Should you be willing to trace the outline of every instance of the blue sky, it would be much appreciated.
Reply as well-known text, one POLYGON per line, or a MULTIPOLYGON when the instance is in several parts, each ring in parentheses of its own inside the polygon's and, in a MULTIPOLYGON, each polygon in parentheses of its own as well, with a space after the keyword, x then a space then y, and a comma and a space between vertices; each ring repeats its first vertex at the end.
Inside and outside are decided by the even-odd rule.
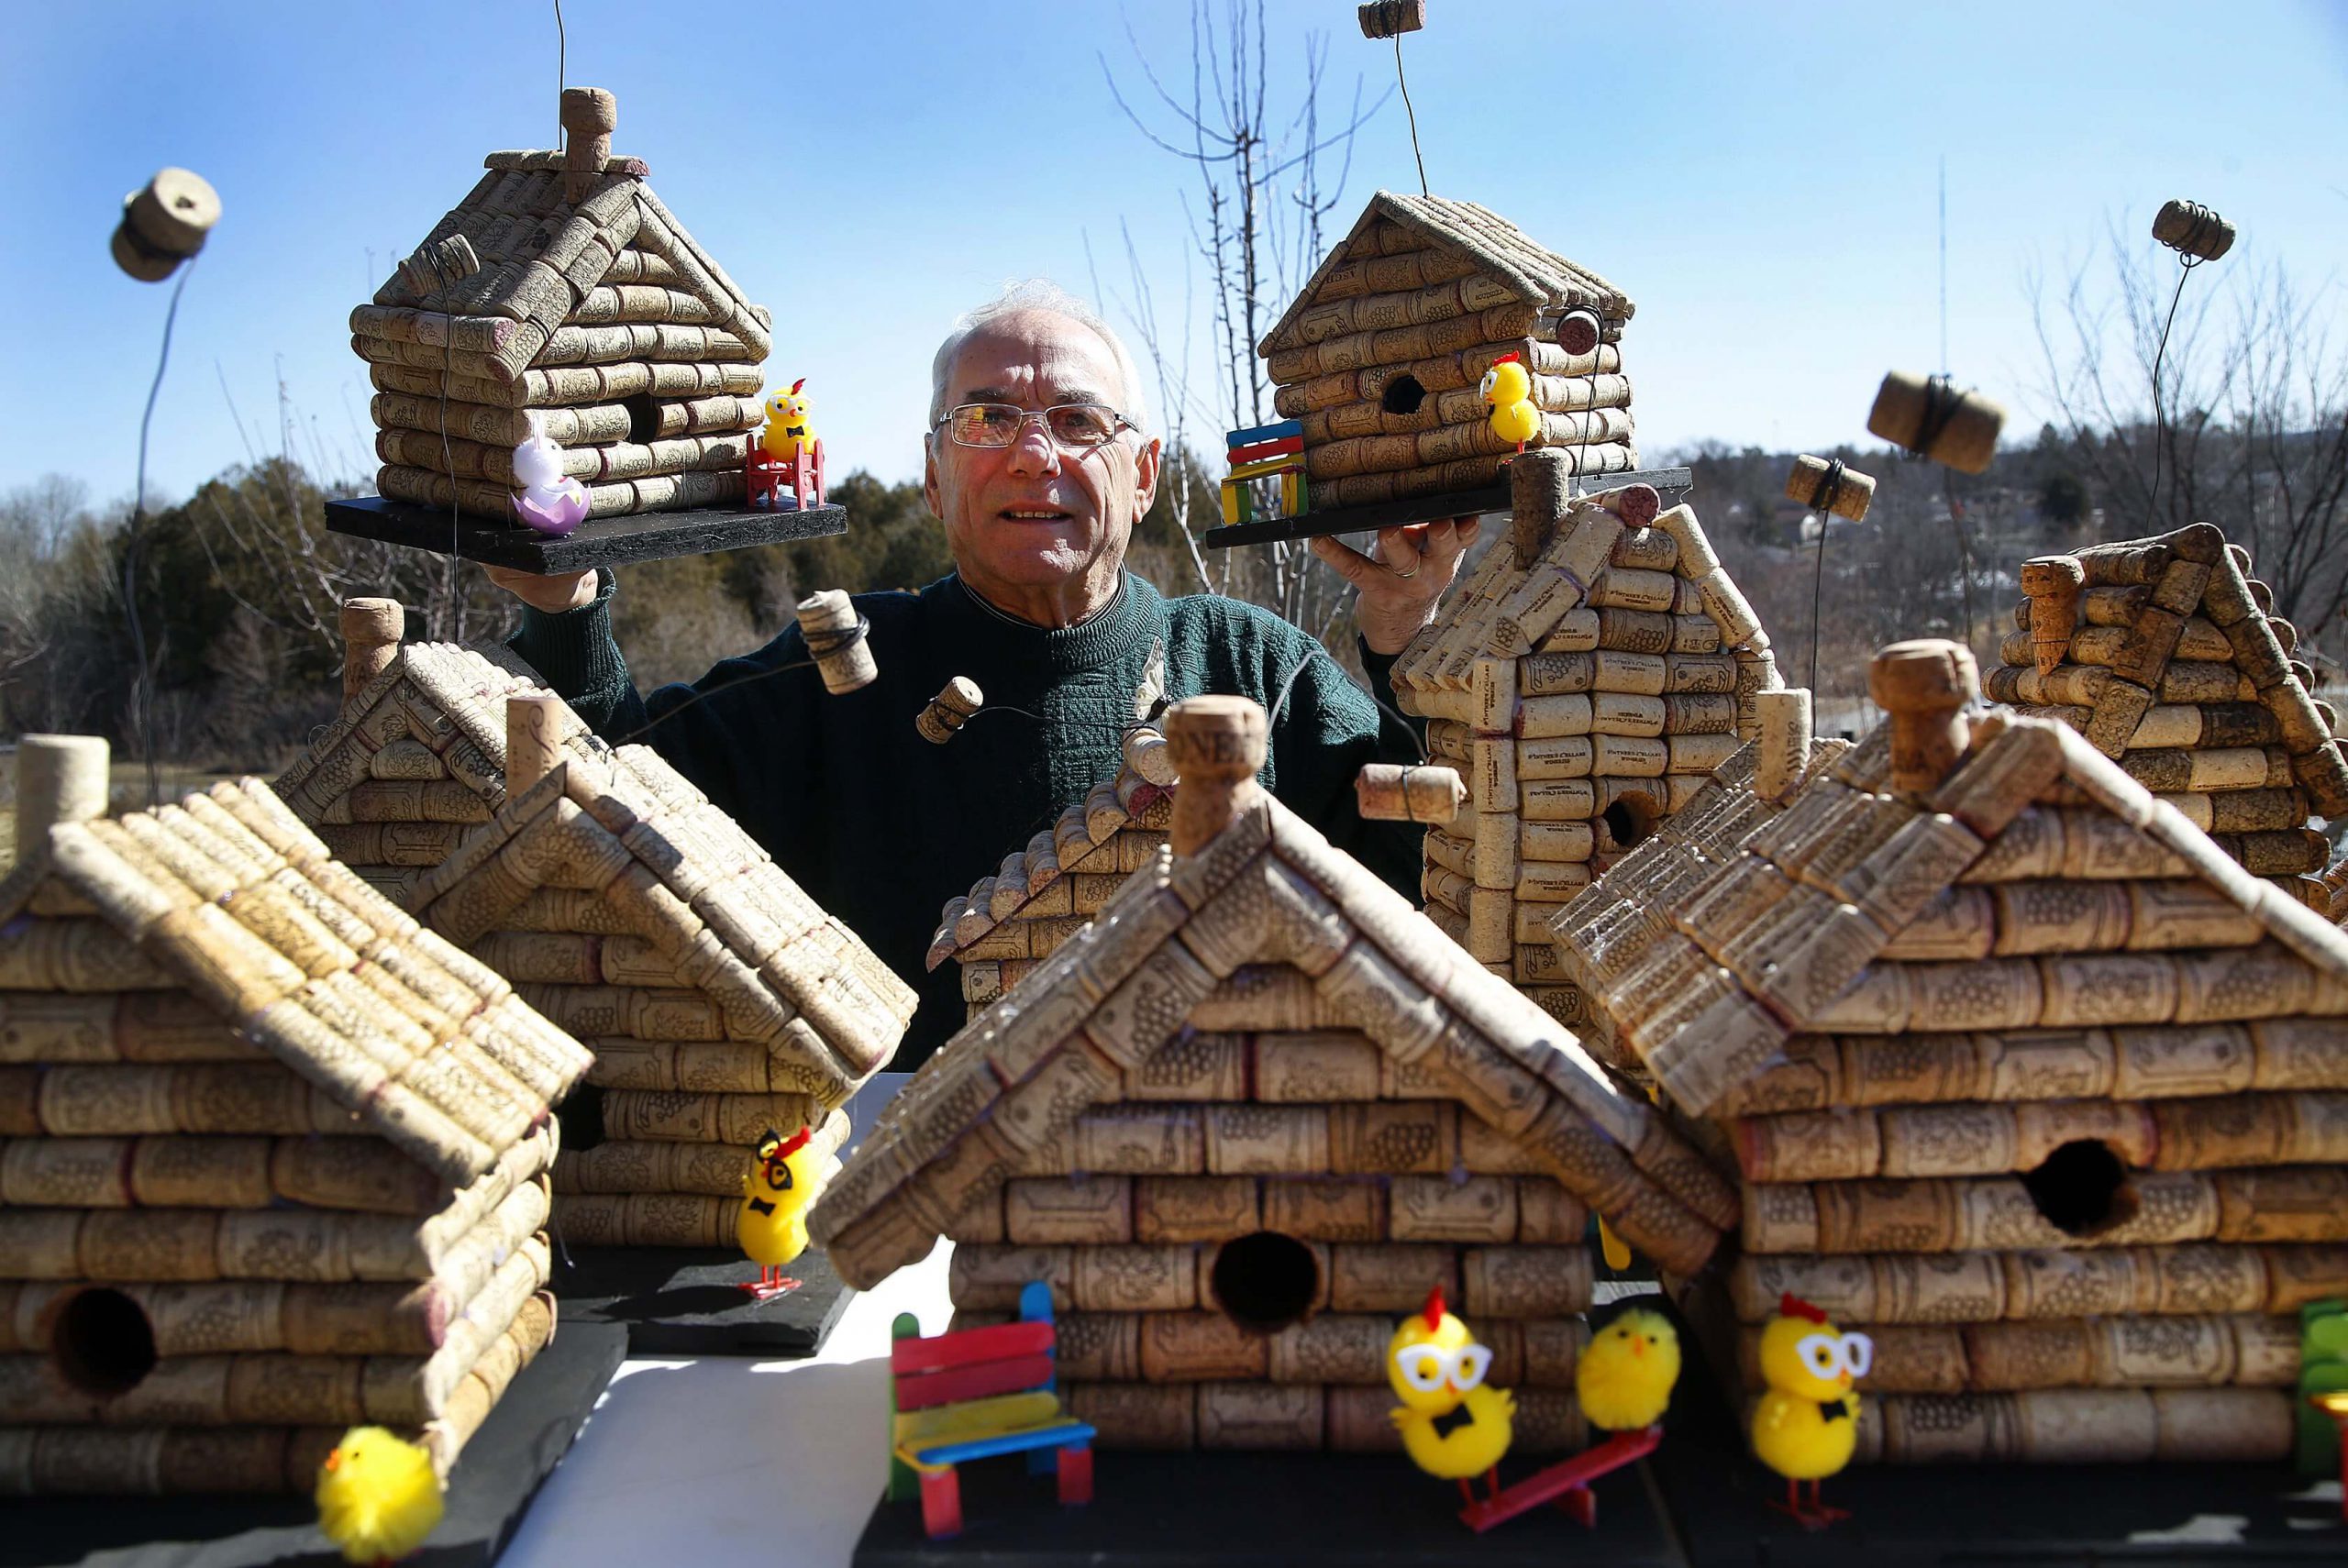
MULTIPOLYGON (((2040 413, 2024 278, 2085 255, 2118 216, 2135 243, 2162 199, 2187 194, 2223 211, 2243 232, 2229 268, 2280 259, 2337 303, 2348 229, 2348 5, 2320 3, 1624 6, 1432 0, 1430 27, 1403 44, 1432 189, 1483 203, 1626 289, 1640 307, 1623 346, 1648 453, 1706 436, 1777 446, 1855 440, 1881 371, 1938 359, 1935 163, 1947 157, 1950 369, 2012 405, 2025 431, 2040 413)), ((470 186, 489 149, 553 145, 557 63, 552 6, 501 0, 232 4, 20 6, 0 69, 14 234, 0 254, 12 373, 0 381, 0 490, 55 469, 83 479, 100 499, 126 494, 168 291, 122 278, 105 251, 121 196, 165 162, 195 168, 220 189, 226 213, 188 287, 155 430, 150 485, 170 496, 279 438, 281 410, 346 473, 369 468, 364 370, 348 349, 347 314, 470 186)), ((1142 139, 1112 102, 1096 55, 1141 91, 1126 26, 1162 75, 1188 79, 1187 9, 1159 3, 682 6, 566 0, 569 80, 618 94, 617 149, 647 159, 662 198, 778 321, 770 377, 808 376, 835 467, 913 477, 931 350, 956 314, 1011 278, 1044 273, 1089 293, 1085 240, 1123 293, 1120 221, 1129 225, 1164 317, 1181 314, 1186 246, 1180 197, 1196 177, 1142 139)), ((1266 24, 1275 104, 1288 102, 1310 29, 1327 36, 1326 113, 1392 83, 1392 50, 1359 38, 1350 0, 1274 0, 1266 24)), ((1334 239, 1376 187, 1416 184, 1399 98, 1362 131, 1334 239)))

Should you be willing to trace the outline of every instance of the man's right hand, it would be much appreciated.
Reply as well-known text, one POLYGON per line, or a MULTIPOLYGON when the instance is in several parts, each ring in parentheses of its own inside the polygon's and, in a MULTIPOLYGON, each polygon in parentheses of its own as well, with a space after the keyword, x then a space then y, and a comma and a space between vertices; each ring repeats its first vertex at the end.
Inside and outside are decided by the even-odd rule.
POLYGON ((484 568, 492 583, 543 613, 552 614, 581 608, 594 602, 597 591, 597 572, 592 569, 579 573, 536 575, 515 569, 491 566, 484 568))

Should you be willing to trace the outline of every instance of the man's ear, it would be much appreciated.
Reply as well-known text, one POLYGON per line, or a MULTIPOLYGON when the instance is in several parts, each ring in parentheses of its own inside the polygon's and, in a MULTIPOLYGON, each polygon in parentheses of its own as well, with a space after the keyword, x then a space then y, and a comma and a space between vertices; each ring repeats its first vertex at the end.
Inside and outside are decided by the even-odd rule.
POLYGON ((937 469, 937 458, 935 432, 925 433, 923 440, 925 458, 923 490, 925 502, 934 517, 943 522, 944 518, 937 469))
POLYGON ((1136 525, 1152 505, 1161 472, 1163 455, 1162 439, 1154 437, 1144 444, 1136 454, 1136 491, 1134 520, 1136 525))

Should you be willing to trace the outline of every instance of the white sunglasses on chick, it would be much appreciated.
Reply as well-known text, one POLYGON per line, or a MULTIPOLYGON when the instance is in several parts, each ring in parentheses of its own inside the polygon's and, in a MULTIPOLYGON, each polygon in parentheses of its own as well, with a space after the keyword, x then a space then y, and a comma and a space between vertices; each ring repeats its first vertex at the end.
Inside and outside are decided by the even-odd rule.
POLYGON ((1481 1385, 1492 1360, 1492 1351, 1481 1344, 1468 1344, 1449 1352, 1430 1343, 1404 1347, 1393 1354, 1394 1364, 1405 1384, 1417 1392, 1432 1393, 1440 1389, 1448 1378, 1462 1394, 1481 1385))
POLYGON ((1821 1380, 1830 1380, 1846 1370, 1854 1379, 1865 1377, 1872 1367, 1873 1341, 1863 1333, 1845 1331, 1840 1334, 1813 1333, 1805 1336, 1797 1342, 1797 1353, 1806 1368, 1821 1380))

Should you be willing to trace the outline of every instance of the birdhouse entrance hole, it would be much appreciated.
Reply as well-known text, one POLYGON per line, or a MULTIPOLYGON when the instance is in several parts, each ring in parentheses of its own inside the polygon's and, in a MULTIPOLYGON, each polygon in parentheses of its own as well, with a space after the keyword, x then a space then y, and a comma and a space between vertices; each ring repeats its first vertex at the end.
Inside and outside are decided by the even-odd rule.
POLYGON ((1304 1319, 1320 1294, 1320 1267, 1311 1247, 1292 1237, 1274 1231, 1257 1231, 1223 1244, 1211 1271, 1211 1286, 1215 1300, 1233 1322, 1252 1332, 1271 1334, 1304 1319))
POLYGON ((628 419, 628 441, 637 444, 648 444, 659 437, 660 414, 659 404, 649 394, 640 393, 621 400, 620 405, 628 419))
POLYGON ((2141 1200, 2130 1182, 2128 1167, 2110 1146, 2097 1140, 2077 1140, 2059 1145, 2041 1165, 2022 1176, 2023 1185, 2038 1211, 2053 1226, 2069 1235, 2083 1238, 2098 1235, 2134 1219, 2141 1200))
POLYGON ((604 1119, 601 1087, 582 1083, 571 1092, 556 1110, 559 1148, 579 1151, 595 1147, 604 1141, 604 1119))
POLYGON ((154 1368, 159 1359, 152 1328, 143 1309, 127 1294, 111 1288, 94 1287, 75 1292, 59 1309, 51 1331, 51 1349, 61 1375, 75 1390, 108 1398, 134 1389, 154 1368))
POLYGON ((1627 851, 1650 834, 1662 815, 1654 800, 1644 792, 1630 790, 1608 806, 1601 814, 1601 820, 1615 849, 1627 851))
POLYGON ((1423 384, 1413 376, 1406 373, 1396 377, 1386 384, 1381 394, 1381 406, 1385 413, 1405 416, 1419 412, 1426 394, 1423 384))

